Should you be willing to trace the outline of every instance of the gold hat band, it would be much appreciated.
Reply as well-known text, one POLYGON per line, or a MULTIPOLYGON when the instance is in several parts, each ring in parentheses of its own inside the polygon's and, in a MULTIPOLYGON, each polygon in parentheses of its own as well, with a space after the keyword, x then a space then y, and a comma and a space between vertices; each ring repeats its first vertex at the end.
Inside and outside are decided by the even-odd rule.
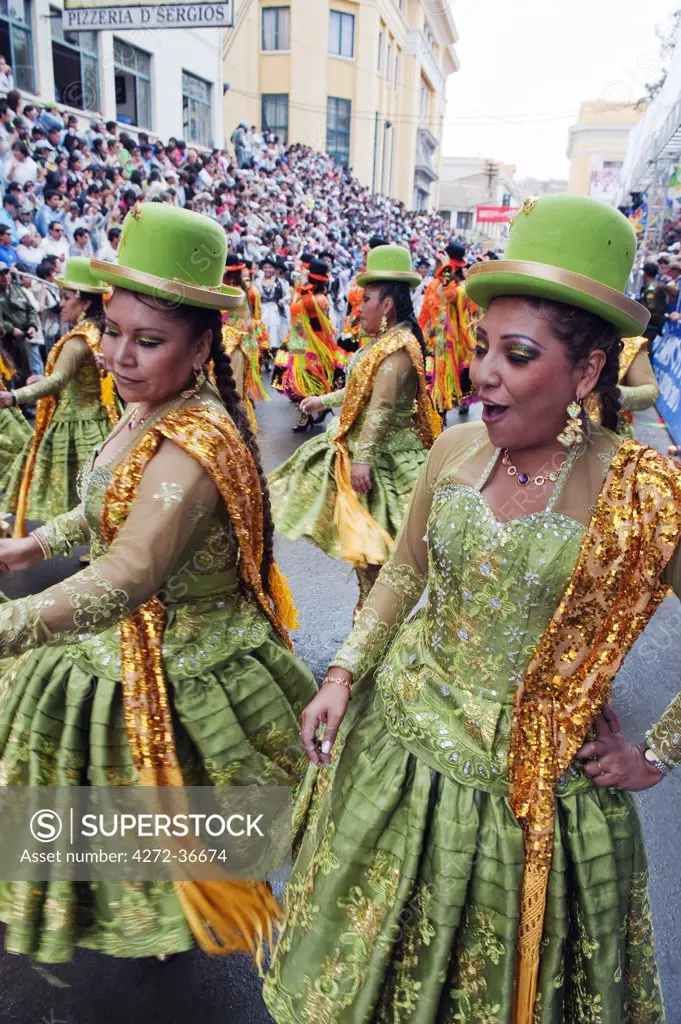
POLYGON ((230 309, 239 307, 243 301, 243 294, 237 296, 224 293, 221 285, 213 288, 191 285, 179 279, 167 279, 109 262, 92 259, 90 265, 93 271, 115 279, 112 286, 119 280, 124 288, 124 282, 134 282, 176 297, 189 303, 193 300, 202 305, 218 309, 230 309))
POLYGON ((562 286, 584 294, 605 304, 639 324, 641 332, 645 329, 649 321, 649 313, 644 307, 617 290, 581 274, 548 264, 521 260, 499 260, 477 264, 471 267, 467 274, 467 280, 486 275, 514 274, 562 286))

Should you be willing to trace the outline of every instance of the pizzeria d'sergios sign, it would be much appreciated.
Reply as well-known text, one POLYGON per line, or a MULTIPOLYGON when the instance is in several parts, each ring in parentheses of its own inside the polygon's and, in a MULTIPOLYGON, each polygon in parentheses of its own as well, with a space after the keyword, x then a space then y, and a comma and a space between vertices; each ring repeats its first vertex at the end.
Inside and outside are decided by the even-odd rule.
POLYGON ((224 0, 220 2, 207 2, 203 0, 149 0, 145 3, 129 4, 113 4, 112 0, 65 0, 62 18, 63 29, 69 31, 89 30, 130 29, 204 28, 234 27, 234 0, 224 0))

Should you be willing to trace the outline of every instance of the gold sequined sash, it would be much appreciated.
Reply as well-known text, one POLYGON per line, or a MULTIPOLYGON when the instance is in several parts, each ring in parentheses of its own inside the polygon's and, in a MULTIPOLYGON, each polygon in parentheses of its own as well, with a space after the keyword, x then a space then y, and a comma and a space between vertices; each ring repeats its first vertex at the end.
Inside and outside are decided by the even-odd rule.
MULTIPOLYGON (((173 411, 155 424, 116 469, 104 498, 102 529, 104 542, 110 546, 127 517, 146 466, 166 437, 198 461, 215 484, 226 507, 240 547, 239 576, 284 642, 290 647, 286 627, 295 625, 295 610, 285 580, 274 565, 267 586, 261 572, 263 548, 263 497, 256 466, 241 436, 226 413, 201 406, 173 411)), ((182 773, 176 752, 173 723, 161 651, 166 611, 158 597, 153 597, 120 623, 123 703, 126 729, 140 786, 182 787, 182 773)), ((266 883, 241 881, 199 882, 190 880, 175 884, 176 893, 196 940, 210 953, 247 952, 261 965, 264 941, 271 942, 282 911, 266 883)))
POLYGON ((351 462, 347 440, 349 432, 370 399, 379 366, 389 356, 403 349, 407 351, 418 377, 417 412, 417 426, 424 444, 429 450, 441 430, 439 418, 436 414, 427 389, 423 356, 419 343, 409 328, 400 323, 364 352, 349 377, 335 440, 337 451, 335 462, 335 475, 337 494, 334 516, 343 557, 358 568, 384 564, 392 550, 393 540, 361 503, 351 484, 351 462))
POLYGON ((653 450, 630 439, 619 447, 601 492, 570 583, 550 623, 541 638, 514 702, 509 763, 511 805, 524 830, 525 854, 519 930, 518 959, 514 1024, 532 1024, 548 881, 553 848, 556 783, 571 764, 597 714, 610 699, 613 680, 626 655, 667 592, 661 576, 681 540, 681 470, 653 450))
MULTIPOLYGON (((56 411, 58 398, 53 395, 46 395, 37 402, 35 428, 25 465, 18 495, 13 537, 18 538, 25 537, 25 520, 29 493, 32 482, 39 449, 56 411)), ((70 339, 78 337, 85 341, 96 364, 95 357, 101 354, 101 332, 94 322, 85 320, 61 337, 51 349, 46 361, 45 376, 51 377, 58 357, 64 346, 70 339)), ((120 410, 115 398, 112 375, 100 372, 100 401, 112 428, 120 419, 120 410)))

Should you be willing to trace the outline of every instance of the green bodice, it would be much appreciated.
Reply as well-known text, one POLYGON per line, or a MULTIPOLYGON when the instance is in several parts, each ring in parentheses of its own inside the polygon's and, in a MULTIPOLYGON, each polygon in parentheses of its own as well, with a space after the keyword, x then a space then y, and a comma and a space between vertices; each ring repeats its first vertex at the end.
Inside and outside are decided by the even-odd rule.
POLYGON ((386 712, 387 728, 440 772, 478 784, 497 780, 504 788, 513 698, 538 642, 559 603, 574 570, 585 531, 583 525, 550 510, 499 524, 482 495, 475 489, 451 483, 436 491, 428 525, 429 588, 425 607, 402 626, 378 672, 377 685, 386 712))

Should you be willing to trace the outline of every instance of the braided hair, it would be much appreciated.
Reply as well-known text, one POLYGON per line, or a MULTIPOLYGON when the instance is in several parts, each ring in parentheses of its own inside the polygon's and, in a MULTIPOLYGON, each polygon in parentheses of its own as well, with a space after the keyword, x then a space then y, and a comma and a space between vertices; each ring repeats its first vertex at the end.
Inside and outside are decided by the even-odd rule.
POLYGON ((565 346, 569 360, 574 367, 586 359, 595 348, 605 352, 606 360, 594 390, 599 399, 602 425, 608 429, 616 432, 619 426, 620 396, 618 387, 620 354, 622 350, 621 332, 599 316, 588 311, 556 301, 525 297, 525 301, 545 319, 553 335, 565 346))
POLYGON ((424 337, 413 306, 412 292, 408 285, 402 282, 389 282, 381 286, 379 295, 380 301, 392 297, 397 323, 407 323, 410 329, 418 340, 425 362, 426 354, 426 349, 424 337))
MULTIPOLYGON (((212 335, 209 359, 213 364, 217 387, 224 406, 239 432, 255 464, 259 480, 263 504, 263 553, 261 568, 264 590, 268 592, 269 571, 274 561, 274 525, 267 481, 263 470, 259 448, 245 408, 237 391, 230 358, 222 346, 222 318, 219 311, 185 304, 174 304, 153 298, 153 308, 160 309, 169 321, 185 324, 192 338, 196 340, 209 331, 212 335)), ((136 297, 147 304, 143 295, 136 297)))

